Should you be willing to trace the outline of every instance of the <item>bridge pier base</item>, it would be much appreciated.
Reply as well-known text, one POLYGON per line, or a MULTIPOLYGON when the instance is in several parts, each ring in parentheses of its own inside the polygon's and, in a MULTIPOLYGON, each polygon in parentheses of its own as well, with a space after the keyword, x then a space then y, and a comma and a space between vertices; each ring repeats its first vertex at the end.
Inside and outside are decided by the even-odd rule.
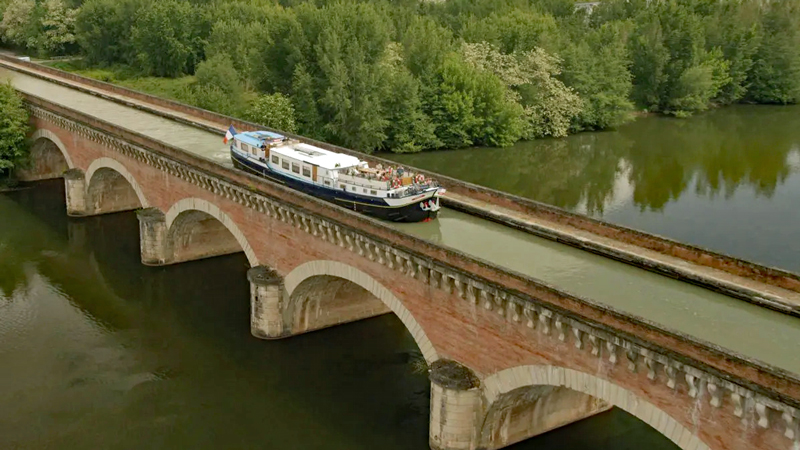
POLYGON ((77 217, 81 217, 89 215, 87 200, 87 194, 85 176, 84 171, 74 168, 64 172, 66 203, 67 212, 68 216, 77 217))
POLYGON ((264 266, 257 266, 248 270, 247 277, 250 284, 251 316, 251 335, 263 339, 272 339, 284 337, 285 333, 284 327, 283 312, 284 285, 283 278, 274 271, 264 266))
POLYGON ((140 231, 140 247, 142 264, 150 266, 157 266, 167 264, 167 228, 165 214, 157 208, 149 207, 137 211, 137 217, 139 221, 140 231))
POLYGON ((429 443, 432 450, 473 450, 477 448, 483 409, 480 382, 476 375, 468 368, 451 360, 437 360, 431 365, 430 372, 431 387, 429 443))

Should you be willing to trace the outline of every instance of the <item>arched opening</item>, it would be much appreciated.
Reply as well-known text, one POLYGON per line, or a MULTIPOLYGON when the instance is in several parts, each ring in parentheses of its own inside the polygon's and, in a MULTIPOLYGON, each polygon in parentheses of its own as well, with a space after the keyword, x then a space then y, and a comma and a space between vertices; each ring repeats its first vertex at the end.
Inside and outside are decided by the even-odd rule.
POLYGON ((241 252, 244 250, 231 231, 226 228, 224 224, 216 218, 205 212, 197 210, 191 210, 180 213, 170 227, 168 235, 169 249, 173 262, 188 261, 241 252))
POLYGON ((486 415, 481 434, 481 448, 492 449, 502 448, 604 411, 611 408, 608 404, 597 398, 561 386, 534 385, 519 388, 500 395, 491 405, 486 415))
POLYGON ((438 354, 422 328, 407 308, 392 292, 366 273, 341 262, 326 260, 308 262, 297 267, 285 277, 284 283, 290 302, 287 309, 291 325, 307 327, 301 331, 309 331, 331 325, 344 323, 375 316, 391 311, 398 317, 415 340, 425 361, 429 364, 438 359, 438 354))
POLYGON ((18 175, 21 180, 29 181, 33 181, 57 178, 61 177, 65 171, 73 167, 69 156, 63 144, 56 135, 47 130, 38 130, 31 136, 31 141, 30 156, 28 166, 18 171, 18 175))
POLYGON ((244 252, 251 267, 256 267, 259 263, 254 251, 237 225, 222 211, 215 205, 199 198, 187 198, 179 201, 170 208, 166 215, 167 237, 167 259, 172 263, 187 261, 235 253, 244 252))
POLYGON ((290 299, 290 304, 293 309, 290 312, 294 333, 301 333, 382 315, 390 312, 389 308, 375 296, 362 287, 346 279, 328 275, 321 275, 305 279, 294 291, 290 299))
POLYGON ((689 449, 708 450, 708 446, 679 422, 652 404, 637 396, 632 392, 593 375, 562 367, 550 366, 520 366, 493 374, 483 381, 486 404, 486 411, 479 436, 480 448, 499 449, 568 424, 576 422, 612 408, 617 407, 647 424, 680 448, 689 449))
POLYGON ((86 173, 87 187, 87 208, 90 215, 104 214, 132 210, 149 206, 147 201, 141 189, 135 179, 122 164, 112 158, 100 158, 92 162, 86 173))

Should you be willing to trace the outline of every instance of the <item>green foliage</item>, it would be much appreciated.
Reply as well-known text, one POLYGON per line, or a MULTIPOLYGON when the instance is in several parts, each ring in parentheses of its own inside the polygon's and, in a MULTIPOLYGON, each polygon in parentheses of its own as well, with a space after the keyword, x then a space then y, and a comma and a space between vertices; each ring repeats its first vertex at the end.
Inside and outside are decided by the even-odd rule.
POLYGON ((76 39, 89 64, 96 64, 107 65, 116 63, 132 61, 135 53, 132 46, 131 29, 141 3, 141 0, 87 0, 78 11, 75 28, 76 39))
POLYGON ((779 2, 770 2, 766 13, 763 17, 762 25, 763 29, 763 39, 754 59, 754 64, 749 76, 750 86, 748 97, 755 101, 763 103, 795 103, 800 101, 800 4, 800 0, 786 0, 779 2))
POLYGON ((294 108, 289 98, 279 93, 275 93, 270 95, 262 95, 257 98, 246 112, 245 117, 248 120, 265 126, 274 129, 289 133, 296 133, 296 125, 294 108))
POLYGON ((35 0, 11 0, 4 10, 2 21, 0 24, 0 30, 2 30, 3 41, 18 47, 25 49, 35 49, 38 43, 40 30, 42 10, 37 4, 35 0))
POLYGON ((5 44, 42 53, 71 53, 78 44, 87 64, 72 70, 230 115, 248 117, 265 124, 365 151, 385 150, 407 152, 474 145, 512 145, 516 140, 563 136, 570 132, 613 128, 630 120, 636 108, 684 117, 716 105, 738 102, 791 103, 800 100, 800 0, 763 1, 663 0, 605 0, 590 14, 575 10, 573 0, 449 0, 442 2, 363 0, 53 0, 0 0, 3 16, 0 29, 5 44), (68 8, 80 6, 77 16, 68 8))
POLYGON ((634 106, 630 99, 632 87, 632 76, 628 68, 631 62, 626 46, 628 25, 626 21, 605 24, 585 34, 581 40, 572 40, 563 52, 564 61, 563 80, 566 85, 572 87, 583 100, 582 109, 573 122, 573 130, 588 130, 612 128, 632 120, 632 113, 634 106))
POLYGON ((37 43, 40 54, 55 55, 63 55, 75 45, 76 37, 74 33, 77 9, 68 9, 63 0, 45 0, 42 4, 43 14, 41 25, 40 37, 37 43))
POLYGON ((445 146, 455 148, 473 145, 506 146, 513 144, 522 136, 524 125, 523 117, 525 113, 522 107, 508 96, 508 87, 494 74, 465 61, 459 56, 454 54, 447 58, 439 75, 436 106, 433 116, 436 126, 436 134, 443 142, 445 146))
POLYGON ((0 175, 7 174, 25 164, 28 153, 28 147, 27 136, 29 127, 27 110, 24 108, 22 99, 10 83, 6 82, 0 85, 0 130, 0 175))
POLYGON ((201 10, 187 2, 178 0, 161 0, 148 4, 146 8, 141 8, 131 30, 132 42, 137 61, 146 72, 151 75, 175 77, 187 73, 193 73, 201 54, 202 46, 201 33, 205 20, 201 10))

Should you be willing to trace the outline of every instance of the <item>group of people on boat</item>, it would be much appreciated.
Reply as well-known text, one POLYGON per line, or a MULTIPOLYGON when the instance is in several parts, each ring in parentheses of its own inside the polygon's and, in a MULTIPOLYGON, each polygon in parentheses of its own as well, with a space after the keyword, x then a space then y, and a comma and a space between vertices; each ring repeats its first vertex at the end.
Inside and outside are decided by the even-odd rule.
POLYGON ((362 177, 371 180, 375 180, 385 182, 390 182, 392 188, 399 188, 406 184, 427 185, 431 184, 432 180, 421 174, 406 173, 405 169, 401 166, 396 168, 391 166, 384 167, 380 162, 374 168, 368 167, 360 167, 352 168, 348 171, 348 175, 362 177))

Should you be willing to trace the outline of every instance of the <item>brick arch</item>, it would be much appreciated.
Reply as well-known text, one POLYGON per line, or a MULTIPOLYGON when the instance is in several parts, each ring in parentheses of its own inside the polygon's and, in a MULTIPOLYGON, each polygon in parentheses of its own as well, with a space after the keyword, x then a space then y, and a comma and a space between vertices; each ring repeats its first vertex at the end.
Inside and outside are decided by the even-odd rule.
POLYGON ((29 165, 19 168, 17 174, 21 180, 31 181, 59 178, 68 170, 74 168, 74 166, 70 156, 61 140, 52 132, 46 129, 38 129, 31 135, 29 140, 31 143, 29 165))
POLYGON ((37 129, 31 136, 30 141, 34 143, 40 139, 46 139, 52 141, 56 146, 63 156, 66 161, 67 165, 70 169, 75 167, 67 150, 66 151, 66 147, 56 134, 49 130, 45 129, 37 129))
POLYGON ((86 172, 85 178, 86 182, 87 190, 90 194, 89 200, 93 201, 91 197, 93 180, 96 174, 103 170, 112 170, 124 178, 133 190, 139 202, 139 207, 145 208, 150 206, 140 186, 134 177, 122 163, 114 159, 106 157, 103 157, 93 160, 86 172))
MULTIPOLYGON (((212 217, 220 223, 228 230, 244 252, 251 267, 259 266, 259 262, 255 252, 238 226, 232 219, 217 206, 205 200, 197 198, 185 198, 175 203, 165 215, 166 227, 168 231, 168 238, 171 245, 174 240, 177 226, 180 222, 179 218, 194 213, 202 213, 203 215, 212 217)), ((224 252, 209 256, 214 256, 226 253, 224 252)))
POLYGON ((547 365, 526 365, 503 370, 492 375, 483 380, 483 390, 487 406, 487 417, 492 405, 504 395, 521 388, 536 386, 562 387, 603 401, 610 405, 622 409, 646 423, 684 450, 710 450, 709 446, 703 442, 689 429, 659 408, 630 391, 603 379, 590 374, 567 368, 547 365))
POLYGON ((285 277, 284 285, 290 299, 295 291, 306 281, 315 277, 334 277, 346 280, 367 291, 387 306, 403 323, 414 339, 427 363, 429 364, 439 359, 437 352, 427 335, 417 321, 403 304, 392 292, 366 273, 349 265, 337 261, 325 260, 309 261, 296 267, 285 277))

